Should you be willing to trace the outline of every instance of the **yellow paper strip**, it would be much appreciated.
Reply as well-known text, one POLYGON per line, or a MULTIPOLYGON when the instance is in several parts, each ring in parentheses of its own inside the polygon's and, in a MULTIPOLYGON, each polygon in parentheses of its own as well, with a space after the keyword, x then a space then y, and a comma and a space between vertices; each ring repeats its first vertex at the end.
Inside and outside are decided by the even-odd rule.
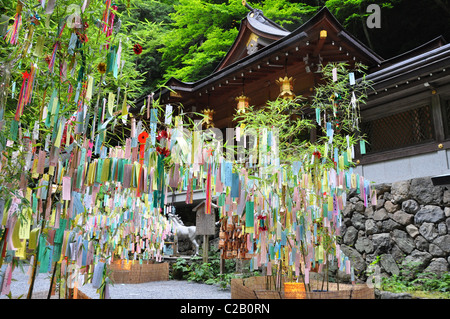
POLYGON ((92 97, 93 89, 93 82, 94 78, 92 76, 88 75, 88 85, 86 93, 86 100, 90 101, 92 97))

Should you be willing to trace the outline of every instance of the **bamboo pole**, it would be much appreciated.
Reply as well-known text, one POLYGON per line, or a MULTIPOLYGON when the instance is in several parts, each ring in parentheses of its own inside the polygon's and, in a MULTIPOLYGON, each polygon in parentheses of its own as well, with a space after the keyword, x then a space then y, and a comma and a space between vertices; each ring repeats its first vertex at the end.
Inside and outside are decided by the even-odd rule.
MULTIPOLYGON (((27 298, 27 299, 31 299, 32 297, 32 293, 33 291, 36 274, 37 263, 39 248, 40 248, 39 239, 39 235, 38 237, 38 243, 36 249, 35 257, 33 262, 32 275, 31 283, 28 291, 27 298)), ((41 225, 41 229, 42 231, 42 227, 41 225)))
POLYGON ((37 248, 36 246, 35 256, 33 264, 33 268, 31 282, 27 296, 27 299, 31 299, 34 287, 34 282, 35 282, 37 266, 39 249, 40 249, 40 242, 39 238, 42 233, 42 232, 45 227, 46 222, 45 217, 45 212, 47 208, 49 202, 49 198, 52 196, 53 180, 53 174, 49 174, 49 180, 47 192, 47 197, 45 200, 45 208, 43 208, 43 212, 41 214, 41 219, 41 228, 38 237, 37 248))
POLYGON ((54 282, 56 274, 57 268, 58 263, 56 263, 55 262, 54 267, 51 279, 50 287, 48 292, 47 299, 50 299, 51 298, 51 294, 53 289, 54 282))

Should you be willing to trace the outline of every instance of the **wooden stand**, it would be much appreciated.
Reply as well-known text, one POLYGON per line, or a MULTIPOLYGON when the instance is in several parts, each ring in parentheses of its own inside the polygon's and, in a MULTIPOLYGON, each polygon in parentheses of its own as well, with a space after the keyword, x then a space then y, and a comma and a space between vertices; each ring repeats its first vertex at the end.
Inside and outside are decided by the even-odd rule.
MULTIPOLYGON (((203 235, 203 263, 208 263, 209 239, 209 235, 215 235, 215 211, 214 209, 211 210, 211 214, 205 214, 205 205, 206 201, 204 201, 198 205, 194 209, 193 207, 193 212, 196 212, 196 235, 203 235)), ((217 206, 211 203, 212 208, 216 208, 217 206)))

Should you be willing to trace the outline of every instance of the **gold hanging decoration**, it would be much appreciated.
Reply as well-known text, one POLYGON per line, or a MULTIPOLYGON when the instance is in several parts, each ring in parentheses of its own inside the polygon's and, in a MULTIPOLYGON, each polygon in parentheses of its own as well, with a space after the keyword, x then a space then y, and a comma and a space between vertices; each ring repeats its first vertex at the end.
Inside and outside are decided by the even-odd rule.
POLYGON ((207 128, 214 128, 213 117, 213 113, 214 115, 215 111, 208 108, 209 109, 206 109, 202 110, 202 112, 205 116, 204 120, 205 120, 206 129, 207 128))
POLYGON ((293 92, 293 85, 294 79, 291 77, 286 76, 283 78, 279 78, 276 82, 280 87, 280 92, 279 97, 285 99, 293 100, 296 96, 293 92))
POLYGON ((243 94, 241 96, 237 97, 236 98, 237 103, 238 101, 237 108, 237 113, 239 114, 241 113, 245 113, 247 108, 249 107, 249 97, 248 97, 243 94))

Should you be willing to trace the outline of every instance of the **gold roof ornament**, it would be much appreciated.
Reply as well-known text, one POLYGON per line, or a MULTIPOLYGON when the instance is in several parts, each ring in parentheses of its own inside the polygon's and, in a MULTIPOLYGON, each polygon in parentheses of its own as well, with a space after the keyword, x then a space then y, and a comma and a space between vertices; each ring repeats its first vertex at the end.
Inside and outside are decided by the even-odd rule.
POLYGON ((205 119, 206 128, 214 128, 213 117, 213 113, 214 115, 215 111, 210 109, 205 109, 201 111, 205 116, 204 121, 205 119))
POLYGON ((280 87, 280 92, 279 97, 285 99, 293 100, 296 96, 293 92, 293 85, 294 79, 291 77, 286 76, 283 78, 279 78, 276 82, 280 87))
POLYGON ((238 102, 237 107, 237 112, 238 114, 243 113, 245 113, 246 110, 249 106, 249 102, 250 98, 242 94, 241 96, 236 97, 236 101, 238 102))

